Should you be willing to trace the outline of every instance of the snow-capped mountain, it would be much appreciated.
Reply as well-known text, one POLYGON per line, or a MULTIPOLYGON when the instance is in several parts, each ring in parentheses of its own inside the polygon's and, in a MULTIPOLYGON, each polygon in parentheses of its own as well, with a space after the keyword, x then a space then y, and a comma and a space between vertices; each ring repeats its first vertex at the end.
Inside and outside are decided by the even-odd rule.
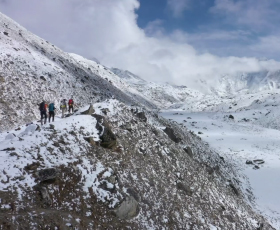
POLYGON ((214 87, 210 87, 210 91, 215 94, 220 95, 236 95, 242 93, 253 93, 260 92, 266 90, 280 89, 280 70, 277 70, 273 72, 263 71, 255 73, 244 73, 233 75, 228 75, 220 77, 217 81, 214 87))
POLYGON ((215 98, 208 97, 197 91, 181 86, 148 82, 129 72, 105 67, 94 60, 88 60, 74 54, 68 54, 46 41, 34 35, 0 13, 0 120, 0 157, 1 161, 0 180, 0 228, 5 229, 210 229, 270 229, 274 229, 265 218, 253 208, 254 196, 246 179, 230 157, 220 155, 198 136, 180 124, 167 120, 155 113, 153 109, 174 108, 197 109, 201 108, 200 100, 205 102, 202 106, 204 110, 218 108, 222 103, 211 104, 215 98), (74 97, 76 112, 65 117, 55 116, 55 122, 39 126, 38 103, 42 101, 53 102, 58 106, 60 99, 74 97))
MULTIPOLYGON (((100 76, 102 77, 124 92, 125 92, 132 97, 140 101, 144 100, 156 105, 158 109, 176 108, 181 106, 192 98, 199 99, 204 97, 204 94, 196 90, 189 88, 185 86, 178 86, 172 85, 168 83, 159 83, 149 82, 144 80, 140 77, 128 71, 122 70, 115 68, 110 69, 105 67, 104 71, 99 69, 100 76)), ((89 68, 93 69, 100 65, 95 62, 87 59, 75 54, 70 54, 75 60, 85 68, 89 68)))

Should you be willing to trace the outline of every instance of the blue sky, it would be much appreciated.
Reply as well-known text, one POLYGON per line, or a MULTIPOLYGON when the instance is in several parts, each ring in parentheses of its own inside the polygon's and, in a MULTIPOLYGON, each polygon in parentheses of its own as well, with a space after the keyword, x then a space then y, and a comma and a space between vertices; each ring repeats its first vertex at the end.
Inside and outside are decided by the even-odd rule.
POLYGON ((280 57, 279 53, 280 49, 279 29, 280 19, 278 12, 280 12, 280 0, 271 0, 267 1, 263 0, 200 0, 140 0, 140 7, 136 12, 138 16, 137 24, 144 29, 153 22, 157 21, 163 33, 170 34, 175 30, 179 30, 186 33, 185 37, 188 43, 194 46, 200 52, 209 52, 221 56, 226 56, 230 55, 242 57, 245 56, 252 56, 260 58, 272 58, 279 61, 280 57))
POLYGON ((129 70, 147 80, 160 81, 167 81, 177 84, 190 85, 202 80, 211 81, 227 74, 233 75, 263 71, 275 71, 280 69, 280 0, 82 0, 0 0, 0 11, 10 17, 30 31, 56 45, 65 51, 75 53, 88 58, 98 58, 103 65, 129 70))
POLYGON ((164 0, 140 0, 140 8, 136 12, 139 17, 137 21, 139 26, 144 29, 150 22, 157 20, 161 20, 163 25, 167 32, 169 32, 175 29, 180 29, 185 30, 191 32, 195 32, 200 25, 206 24, 213 20, 208 13, 209 7, 213 6, 214 1, 212 0, 205 1, 202 0, 195 3, 190 3, 187 1, 180 1, 182 2, 186 2, 186 5, 183 4, 180 8, 182 10, 174 9, 168 5, 168 1, 164 0))

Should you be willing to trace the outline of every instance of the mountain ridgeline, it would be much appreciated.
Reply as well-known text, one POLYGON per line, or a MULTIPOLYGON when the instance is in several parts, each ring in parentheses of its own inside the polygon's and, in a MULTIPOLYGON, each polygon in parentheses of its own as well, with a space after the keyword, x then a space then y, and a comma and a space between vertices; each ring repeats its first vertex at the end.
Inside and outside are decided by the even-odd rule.
POLYGON ((0 229, 171 229, 234 229, 238 230, 273 229, 264 217, 254 211, 252 206, 254 198, 248 185, 242 185, 240 174, 227 158, 221 157, 196 135, 183 126, 160 117, 156 112, 159 108, 167 108, 180 105, 187 101, 204 97, 200 92, 181 86, 149 83, 130 73, 115 69, 109 69, 94 61, 87 60, 77 55, 66 53, 50 43, 34 35, 4 15, 0 14, 0 154, 1 161, 0 182, 0 229), (71 98, 76 102, 76 112, 63 119, 56 116, 55 122, 41 126, 36 122, 39 117, 38 105, 43 99, 58 105, 61 98, 71 98))

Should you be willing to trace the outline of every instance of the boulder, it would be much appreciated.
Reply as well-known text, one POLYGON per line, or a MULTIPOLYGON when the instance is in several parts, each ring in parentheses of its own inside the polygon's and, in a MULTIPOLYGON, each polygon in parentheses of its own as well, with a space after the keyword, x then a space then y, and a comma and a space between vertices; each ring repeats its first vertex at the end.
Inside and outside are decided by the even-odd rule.
POLYGON ((1 151, 14 151, 16 149, 13 147, 9 148, 8 148, 0 150, 1 151))
POLYGON ((27 171, 31 171, 35 170, 40 166, 40 162, 33 162, 30 164, 28 164, 23 168, 27 171))
POLYGON ((132 131, 132 127, 130 123, 126 123, 122 125, 121 124, 120 128, 124 129, 130 132, 132 131))
POLYGON ((170 139, 176 143, 179 143, 181 140, 181 138, 177 137, 173 129, 169 127, 166 127, 163 131, 167 134, 170 139))
POLYGON ((252 163, 259 164, 263 164, 265 161, 261 159, 257 159, 252 161, 254 162, 252 163))
POLYGON ((106 120, 103 116, 95 114, 92 114, 92 116, 96 118, 97 122, 96 127, 99 132, 100 140, 101 140, 100 145, 101 146, 105 148, 113 149, 116 145, 117 143, 115 134, 112 132, 111 128, 106 120))
POLYGON ((91 103, 88 109, 88 110, 81 112, 82 115, 90 115, 95 112, 95 111, 92 104, 91 103))
POLYGON ((93 138, 94 137, 84 137, 84 141, 85 139, 90 145, 95 146, 96 144, 93 138))
POLYGON ((185 195, 192 196, 192 192, 193 193, 189 186, 181 182, 178 182, 176 185, 178 190, 181 190, 185 193, 187 194, 185 195))
POLYGON ((234 119, 234 116, 233 115, 229 115, 229 119, 234 119))
POLYGON ((54 168, 47 168, 49 169, 44 169, 37 172, 36 174, 40 182, 43 182, 48 180, 52 180, 56 178, 57 176, 57 170, 54 168))
POLYGON ((137 211, 138 203, 134 198, 135 197, 130 196, 128 197, 127 197, 115 211, 116 216, 121 219, 127 220, 132 218, 136 216, 137 215, 137 211))
POLYGON ((183 150, 192 158, 193 158, 193 153, 191 148, 189 147, 185 147, 183 150))
POLYGON ((238 190, 233 183, 230 182, 229 185, 232 189, 232 190, 234 193, 234 194, 238 196, 239 195, 239 191, 238 190))
POLYGON ((139 121, 147 122, 147 117, 146 117, 144 112, 138 112, 137 114, 136 112, 136 116, 141 120, 139 121))
POLYGON ((52 202, 52 201, 47 188, 46 187, 39 184, 40 185, 37 185, 33 188, 36 190, 40 193, 41 199, 42 201, 44 206, 46 207, 51 206, 52 202))

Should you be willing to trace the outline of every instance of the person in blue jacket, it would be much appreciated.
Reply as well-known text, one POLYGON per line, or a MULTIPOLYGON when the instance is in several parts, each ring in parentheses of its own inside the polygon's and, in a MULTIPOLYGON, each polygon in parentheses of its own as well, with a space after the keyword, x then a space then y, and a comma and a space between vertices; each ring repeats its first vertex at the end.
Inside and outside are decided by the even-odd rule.
POLYGON ((55 110, 56 109, 54 105, 54 103, 50 103, 49 106, 49 123, 51 119, 52 116, 52 122, 54 122, 55 110))

